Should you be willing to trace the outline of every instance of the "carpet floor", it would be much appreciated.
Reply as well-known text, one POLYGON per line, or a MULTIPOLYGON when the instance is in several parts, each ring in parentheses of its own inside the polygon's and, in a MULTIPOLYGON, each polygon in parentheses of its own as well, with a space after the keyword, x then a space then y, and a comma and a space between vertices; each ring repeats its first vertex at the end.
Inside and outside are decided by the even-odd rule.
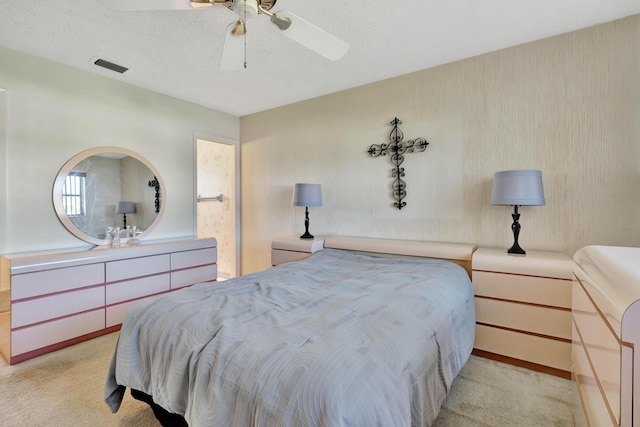
MULTIPOLYGON (((149 406, 133 399, 128 392, 118 413, 112 415, 103 401, 103 391, 105 376, 118 334, 113 333, 52 353, 11 366, 0 356, 0 425, 7 427, 125 426, 130 427, 159 427, 149 406)), ((455 380, 434 427, 493 427, 497 426, 540 427, 571 426, 572 385, 571 381, 478 357, 473 355, 455 380)))

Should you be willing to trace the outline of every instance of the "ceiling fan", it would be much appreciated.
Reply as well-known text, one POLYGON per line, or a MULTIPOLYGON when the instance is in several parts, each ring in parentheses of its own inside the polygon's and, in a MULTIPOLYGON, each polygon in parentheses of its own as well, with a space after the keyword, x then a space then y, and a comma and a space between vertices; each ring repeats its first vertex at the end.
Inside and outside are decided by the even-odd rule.
POLYGON ((128 0, 98 0, 105 8, 121 11, 146 10, 177 10, 222 5, 232 10, 238 15, 238 19, 226 28, 223 49, 220 64, 220 70, 236 70, 246 66, 246 26, 247 18, 259 15, 264 15, 269 17, 274 29, 294 41, 328 59, 334 61, 339 59, 345 55, 349 48, 348 44, 306 20, 287 11, 270 12, 278 0, 128 0))

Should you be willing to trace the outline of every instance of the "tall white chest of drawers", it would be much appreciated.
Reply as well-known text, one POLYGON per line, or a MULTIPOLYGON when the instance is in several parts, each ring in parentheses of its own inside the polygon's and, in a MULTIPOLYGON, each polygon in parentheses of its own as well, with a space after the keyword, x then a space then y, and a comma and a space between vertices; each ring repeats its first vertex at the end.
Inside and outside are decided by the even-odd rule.
POLYGON ((1 289, 10 289, 10 311, 0 314, 0 353, 12 364, 104 334, 118 330, 129 308, 139 300, 169 292, 200 282, 214 282, 217 277, 217 248, 215 239, 192 239, 144 243, 139 246, 31 254, 6 255, 0 258, 1 289))

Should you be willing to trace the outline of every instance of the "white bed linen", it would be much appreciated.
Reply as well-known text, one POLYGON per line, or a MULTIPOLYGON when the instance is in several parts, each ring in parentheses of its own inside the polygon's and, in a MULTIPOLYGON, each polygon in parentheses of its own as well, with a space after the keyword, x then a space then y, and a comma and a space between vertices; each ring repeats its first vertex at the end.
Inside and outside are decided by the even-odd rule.
POLYGON ((429 426, 435 418, 453 380, 470 355, 474 342, 475 316, 472 286, 465 270, 456 264, 438 260, 399 260, 366 256, 328 248, 303 261, 287 264, 224 282, 200 284, 133 306, 124 321, 105 385, 105 401, 114 413, 118 410, 126 386, 153 396, 155 402, 169 411, 183 415, 191 427, 208 426, 384 426, 429 426))

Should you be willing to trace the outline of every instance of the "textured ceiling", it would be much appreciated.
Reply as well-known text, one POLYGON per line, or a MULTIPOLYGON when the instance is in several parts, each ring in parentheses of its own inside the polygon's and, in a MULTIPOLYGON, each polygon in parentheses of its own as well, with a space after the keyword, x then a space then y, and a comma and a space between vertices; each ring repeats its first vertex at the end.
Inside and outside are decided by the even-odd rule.
POLYGON ((640 13, 640 0, 322 0, 278 0, 272 11, 288 10, 308 20, 350 44, 347 55, 333 63, 278 33, 266 16, 260 15, 247 21, 247 70, 222 72, 218 70, 225 28, 238 17, 224 6, 173 11, 137 11, 119 12, 106 9, 94 0, 0 0, 0 45, 238 116, 242 116, 499 49, 640 13), (129 68, 123 75, 93 65, 98 56, 129 68))

